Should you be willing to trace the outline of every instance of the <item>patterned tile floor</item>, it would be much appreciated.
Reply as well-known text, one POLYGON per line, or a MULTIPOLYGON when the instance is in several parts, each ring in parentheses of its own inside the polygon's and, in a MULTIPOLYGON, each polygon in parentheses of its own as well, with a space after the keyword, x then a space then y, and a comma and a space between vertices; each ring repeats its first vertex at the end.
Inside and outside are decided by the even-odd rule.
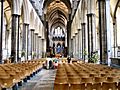
POLYGON ((28 79, 27 83, 22 83, 24 84, 17 89, 19 90, 53 90, 54 85, 54 81, 56 72, 56 70, 48 70, 42 69, 41 71, 29 80, 28 79))

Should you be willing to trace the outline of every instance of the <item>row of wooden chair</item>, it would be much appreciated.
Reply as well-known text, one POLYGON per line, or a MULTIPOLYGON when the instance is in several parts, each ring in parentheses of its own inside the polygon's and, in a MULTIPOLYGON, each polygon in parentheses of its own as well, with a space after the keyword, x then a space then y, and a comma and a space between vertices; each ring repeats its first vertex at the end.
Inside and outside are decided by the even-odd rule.
MULTIPOLYGON (((73 58, 71 58, 71 62, 74 63, 74 62, 83 63, 83 60, 77 60, 73 58)), ((67 63, 68 62, 67 58, 58 58, 60 59, 62 63, 67 63)))
POLYGON ((56 73, 56 76, 54 86, 54 90, 95 90, 93 89, 98 90, 110 90, 108 89, 115 90, 120 90, 120 81, 119 83, 120 75, 120 70, 118 69, 117 69, 103 65, 94 64, 82 63, 83 64, 79 63, 74 63, 70 64, 64 63, 65 64, 60 64, 58 65, 58 69, 56 73))
POLYGON ((16 63, 4 64, 0 64, 0 86, 3 90, 4 89, 15 87, 13 86, 19 83, 22 83, 24 81, 26 82, 28 78, 29 80, 31 75, 31 77, 37 73, 42 67, 42 63, 43 65, 44 61, 38 60, 32 60, 30 61, 25 61, 21 63, 16 63))
POLYGON ((113 83, 105 82, 103 84, 99 83, 91 84, 93 83, 86 83, 88 84, 84 83, 73 83, 66 82, 62 83, 55 83, 54 86, 54 90, 120 90, 120 84, 118 85, 117 83, 113 83))

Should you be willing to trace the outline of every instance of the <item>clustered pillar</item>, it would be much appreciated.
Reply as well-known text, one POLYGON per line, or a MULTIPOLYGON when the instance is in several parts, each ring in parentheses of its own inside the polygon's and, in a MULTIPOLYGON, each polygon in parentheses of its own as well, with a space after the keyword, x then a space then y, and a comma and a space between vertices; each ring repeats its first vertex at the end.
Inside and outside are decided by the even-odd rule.
POLYGON ((75 44, 76 44, 75 46, 76 50, 75 48, 76 56, 77 59, 78 55, 78 33, 75 33, 75 42, 76 40, 75 44))
POLYGON ((1 28, 0 33, 0 65, 2 62, 2 38, 3 26, 3 1, 5 0, 1 0, 0 2, 1 6, 0 5, 1 9, 0 19, 1 17, 0 25, 1 27, 0 30, 1 28))
POLYGON ((32 29, 31 30, 31 59, 33 59, 34 46, 34 31, 36 30, 32 29))
POLYGON ((73 43, 73 38, 71 38, 71 53, 73 58, 73 53, 74 51, 73 46, 74 48, 73 43))
POLYGON ((98 0, 98 5, 99 11, 98 9, 99 13, 99 31, 100 45, 100 62, 101 64, 105 64, 107 61, 107 36, 106 23, 106 13, 105 0, 98 0))
POLYGON ((19 21, 20 15, 14 14, 12 16, 12 29, 11 42, 11 62, 15 62, 14 63, 18 61, 19 61, 19 21))
POLYGON ((42 44, 41 40, 41 36, 38 36, 38 42, 39 40, 38 45, 38 55, 39 53, 38 58, 41 58, 41 54, 42 50, 40 49, 42 48, 41 45, 42 47, 41 42, 42 44))
POLYGON ((88 24, 87 22, 88 26, 87 24, 88 30, 88 60, 89 58, 89 61, 92 56, 94 52, 95 44, 95 36, 96 34, 95 29, 94 16, 96 16, 92 13, 88 14, 87 15, 87 20, 88 24), (93 49, 93 47, 94 47, 94 48, 93 49))
POLYGON ((42 39, 42 45, 41 43, 42 47, 42 59, 44 56, 44 39, 42 39))
POLYGON ((39 57, 38 56, 38 33, 35 33, 35 55, 36 53, 35 58, 39 57))
POLYGON ((113 34, 114 38, 114 57, 117 57, 116 51, 117 43, 117 24, 116 17, 114 17, 113 24, 113 32, 114 36, 113 34))
POLYGON ((81 43, 82 39, 81 29, 78 29, 78 43, 79 55, 79 59, 83 58, 81 57, 82 55, 82 41, 81 43))
POLYGON ((73 36, 73 57, 75 57, 75 51, 76 53, 75 48, 76 50, 75 46, 76 40, 75 41, 75 36, 73 36))
POLYGON ((23 43, 22 47, 22 51, 26 52, 25 53, 25 60, 28 60, 28 38, 29 28, 29 24, 23 24, 23 41, 22 45, 23 43))
POLYGON ((85 31, 86 33, 85 28, 86 23, 85 25, 85 23, 81 23, 82 30, 81 28, 82 32, 82 59, 85 60, 85 56, 86 48, 86 36, 85 31))

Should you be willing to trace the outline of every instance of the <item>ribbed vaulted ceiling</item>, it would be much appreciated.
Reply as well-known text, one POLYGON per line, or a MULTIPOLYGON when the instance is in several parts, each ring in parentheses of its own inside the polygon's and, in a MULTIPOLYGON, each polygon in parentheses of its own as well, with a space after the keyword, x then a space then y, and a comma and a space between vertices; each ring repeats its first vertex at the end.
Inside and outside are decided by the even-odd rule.
POLYGON ((45 7, 46 11, 45 9, 46 13, 45 11, 46 16, 46 20, 48 23, 49 30, 51 30, 57 26, 60 26, 61 28, 61 26, 65 28, 66 28, 67 24, 67 21, 69 21, 70 7, 70 1, 68 0, 45 0, 45 5, 44 3, 45 7))

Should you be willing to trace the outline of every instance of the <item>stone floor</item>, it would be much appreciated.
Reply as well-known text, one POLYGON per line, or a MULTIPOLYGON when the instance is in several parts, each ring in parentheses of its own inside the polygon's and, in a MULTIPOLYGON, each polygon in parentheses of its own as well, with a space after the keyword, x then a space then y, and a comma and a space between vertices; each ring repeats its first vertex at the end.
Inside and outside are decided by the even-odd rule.
POLYGON ((37 74, 35 74, 37 75, 31 78, 31 79, 26 82, 28 83, 23 83, 23 85, 19 87, 19 89, 17 90, 53 90, 54 85, 54 81, 56 72, 56 70, 47 70, 43 69, 37 74))

